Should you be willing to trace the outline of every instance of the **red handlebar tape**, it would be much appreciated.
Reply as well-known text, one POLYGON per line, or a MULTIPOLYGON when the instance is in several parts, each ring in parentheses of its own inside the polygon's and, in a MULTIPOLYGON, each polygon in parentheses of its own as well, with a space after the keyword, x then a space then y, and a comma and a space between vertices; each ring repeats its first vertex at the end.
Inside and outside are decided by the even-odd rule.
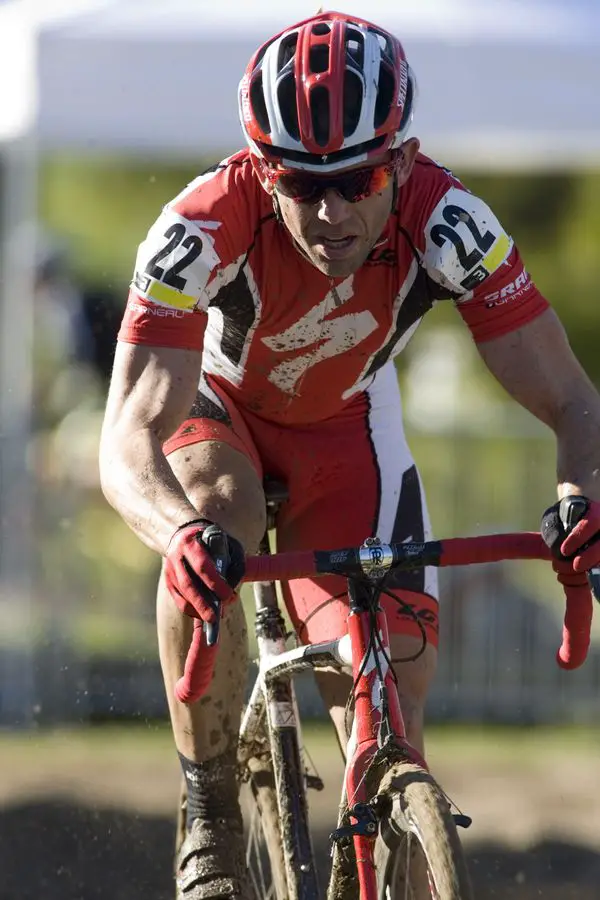
MULTIPOLYGON (((551 560, 551 553, 538 532, 518 532, 449 539, 436 543, 441 550, 437 564, 441 567, 486 563, 515 559, 530 559, 551 560)), ((584 662, 589 646, 593 604, 590 591, 581 590, 580 594, 568 596, 564 621, 562 644, 557 655, 557 661, 562 668, 575 669, 584 662)), ((310 551, 296 551, 277 554, 247 557, 244 582, 291 580, 327 574, 317 571, 317 555, 310 551)), ((200 620, 195 620, 194 632, 183 675, 176 685, 175 694, 180 701, 190 703, 200 698, 208 689, 212 678, 218 645, 207 646, 200 620)))

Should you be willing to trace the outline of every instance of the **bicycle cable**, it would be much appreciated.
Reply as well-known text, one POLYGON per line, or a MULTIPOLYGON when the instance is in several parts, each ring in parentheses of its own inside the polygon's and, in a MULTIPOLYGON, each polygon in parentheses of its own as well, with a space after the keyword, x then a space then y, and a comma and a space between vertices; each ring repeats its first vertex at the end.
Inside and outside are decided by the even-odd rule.
MULTIPOLYGON (((344 711, 344 724, 347 740, 350 736, 351 731, 350 718, 352 711, 355 691, 372 652, 380 683, 384 684, 384 677, 380 655, 385 659, 394 682, 398 686, 398 679, 393 666, 394 662, 399 663, 415 661, 423 654, 427 645, 427 637, 425 628, 412 607, 396 595, 386 588, 385 584, 392 574, 392 569, 375 583, 367 577, 348 572, 337 572, 370 589, 372 601, 369 606, 369 640, 365 654, 353 683, 353 687, 349 694, 344 711), (376 611, 381 594, 384 594, 397 602, 401 609, 415 621, 421 633, 421 645, 418 651, 407 657, 402 657, 396 660, 391 659, 377 629, 376 611)), ((381 702, 387 705, 384 697, 381 702)), ((385 717, 382 709, 382 722, 385 717)))
MULTIPOLYGON (((373 608, 376 607, 379 597, 383 594, 394 600, 403 612, 413 619, 420 632, 421 646, 414 654, 396 659, 390 662, 400 663, 416 661, 424 652, 428 642, 425 628, 412 606, 403 600, 386 587, 386 583, 395 571, 391 569, 375 583, 365 575, 357 575, 353 572, 336 570, 336 574, 341 575, 369 588, 372 592, 373 608)), ((385 653, 377 635, 380 649, 385 653)))

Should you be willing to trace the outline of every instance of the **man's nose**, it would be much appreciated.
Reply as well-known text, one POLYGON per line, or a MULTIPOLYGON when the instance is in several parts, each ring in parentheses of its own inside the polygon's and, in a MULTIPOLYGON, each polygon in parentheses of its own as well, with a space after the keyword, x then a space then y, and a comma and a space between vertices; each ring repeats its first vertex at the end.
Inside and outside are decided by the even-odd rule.
POLYGON ((328 188, 319 202, 317 215, 320 221, 326 222, 333 225, 339 224, 346 220, 351 214, 351 204, 343 198, 341 194, 336 190, 332 188, 328 188))

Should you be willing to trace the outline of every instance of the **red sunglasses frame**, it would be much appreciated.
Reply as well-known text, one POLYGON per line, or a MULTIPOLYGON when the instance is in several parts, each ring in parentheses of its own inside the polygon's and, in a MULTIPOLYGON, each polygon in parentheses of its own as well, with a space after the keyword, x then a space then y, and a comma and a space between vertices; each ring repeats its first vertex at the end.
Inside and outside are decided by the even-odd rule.
POLYGON ((283 169, 265 165, 263 170, 268 180, 278 193, 298 203, 314 204, 320 201, 328 189, 336 190, 346 202, 353 203, 358 202, 384 190, 398 166, 398 159, 396 155, 391 161, 375 166, 366 166, 345 171, 323 175, 296 169, 283 169))

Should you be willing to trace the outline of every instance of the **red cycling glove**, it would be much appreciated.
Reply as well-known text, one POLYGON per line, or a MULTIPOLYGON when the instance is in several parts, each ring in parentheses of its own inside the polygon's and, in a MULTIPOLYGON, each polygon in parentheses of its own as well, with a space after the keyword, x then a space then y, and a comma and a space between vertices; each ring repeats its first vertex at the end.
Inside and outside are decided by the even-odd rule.
POLYGON ((165 557, 165 576, 168 589, 179 610, 186 615, 211 623, 217 620, 217 608, 215 600, 227 603, 235 599, 235 589, 244 575, 244 552, 241 544, 217 526, 205 520, 200 519, 185 524, 176 530, 169 543, 165 557))
POLYGON ((582 573, 600 566, 600 514, 600 503, 593 501, 588 501, 586 512, 572 529, 562 542, 560 549, 563 556, 568 558, 572 561, 573 571, 582 573))
POLYGON ((600 504, 579 496, 569 496, 550 507, 543 515, 541 526, 542 537, 553 554, 553 568, 564 590, 566 601, 562 644, 557 656, 560 667, 572 669, 580 666, 586 657, 590 641, 590 631, 593 612, 593 603, 587 571, 600 566, 600 504))

